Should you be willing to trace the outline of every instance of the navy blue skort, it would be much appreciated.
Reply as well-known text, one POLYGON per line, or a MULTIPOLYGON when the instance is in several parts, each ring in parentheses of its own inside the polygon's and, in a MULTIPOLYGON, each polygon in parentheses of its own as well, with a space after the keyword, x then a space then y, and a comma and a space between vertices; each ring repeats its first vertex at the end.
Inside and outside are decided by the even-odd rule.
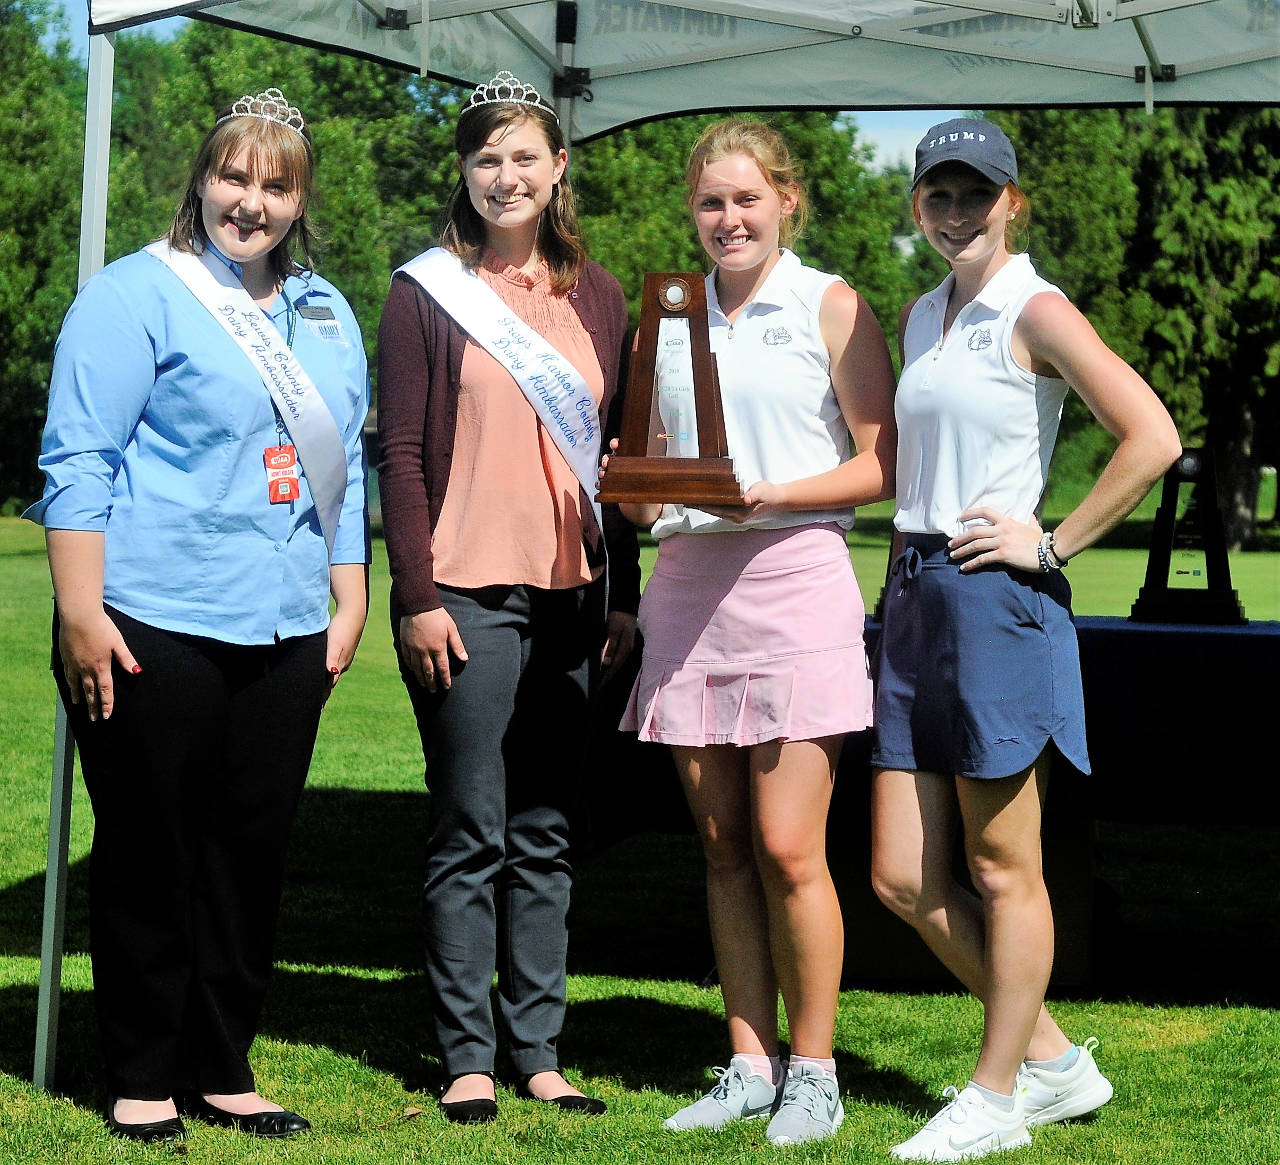
POLYGON ((1082 772, 1089 772, 1078 645, 1070 611, 1070 585, 1061 571, 1039 574, 994 567, 963 574, 947 554, 947 535, 904 535, 904 549, 894 563, 885 594, 883 628, 875 665, 875 744, 871 762, 876 768, 935 772, 975 778, 1002 778, 1026 770, 1052 740, 1064 757, 1082 772))

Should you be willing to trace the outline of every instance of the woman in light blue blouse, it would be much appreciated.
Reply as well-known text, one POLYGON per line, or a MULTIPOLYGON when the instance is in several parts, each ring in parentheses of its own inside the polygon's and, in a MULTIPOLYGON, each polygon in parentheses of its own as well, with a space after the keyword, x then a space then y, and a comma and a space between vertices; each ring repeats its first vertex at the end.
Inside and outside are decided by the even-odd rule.
POLYGON ((216 123, 201 146, 168 238, 113 263, 86 283, 66 317, 57 345, 41 459, 47 489, 27 515, 45 526, 55 595, 54 672, 75 735, 96 820, 90 870, 91 948, 112 1133, 144 1142, 178 1140, 186 1134, 178 1112, 262 1136, 289 1136, 309 1123, 258 1095, 248 1058, 269 976, 288 836, 328 692, 352 660, 365 621, 369 551, 361 429, 367 409, 367 369, 358 325, 345 299, 312 269, 307 211, 314 163, 304 120, 276 89, 240 99, 216 123))

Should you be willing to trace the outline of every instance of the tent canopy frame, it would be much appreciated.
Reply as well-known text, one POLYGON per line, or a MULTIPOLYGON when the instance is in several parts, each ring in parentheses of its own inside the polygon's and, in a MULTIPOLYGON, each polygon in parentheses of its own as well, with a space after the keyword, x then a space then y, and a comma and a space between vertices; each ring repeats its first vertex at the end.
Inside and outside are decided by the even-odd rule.
MULTIPOLYGON (((675 0, 664 4, 628 0, 350 0, 344 5, 296 0, 88 0, 90 43, 82 195, 79 283, 103 266, 115 32, 180 14, 379 61, 457 84, 476 85, 501 66, 514 67, 554 99, 560 120, 575 144, 642 120, 716 108, 982 108, 1069 105, 1154 105, 1157 84, 1169 104, 1280 104, 1280 25, 1256 26, 1247 0, 790 0, 675 0), (855 85, 882 54, 886 58, 872 90, 855 85), (584 33, 579 26, 582 8, 594 13, 597 24, 584 33), (737 68, 739 61, 766 59, 771 70, 737 68), (642 24, 643 43, 626 36, 628 22, 642 24), (707 31, 714 21, 730 22, 730 36, 707 31), (1175 14, 1192 7, 1201 15, 1197 25, 1175 14), (306 15, 312 7, 329 15, 324 27, 306 15), (1088 75, 1097 80, 1082 92, 1078 81, 1088 75), (952 64, 945 75, 933 61, 952 64)), ((34 1072, 37 1087, 52 1087, 56 1054, 74 747, 61 704, 55 713, 55 739, 34 1072)))

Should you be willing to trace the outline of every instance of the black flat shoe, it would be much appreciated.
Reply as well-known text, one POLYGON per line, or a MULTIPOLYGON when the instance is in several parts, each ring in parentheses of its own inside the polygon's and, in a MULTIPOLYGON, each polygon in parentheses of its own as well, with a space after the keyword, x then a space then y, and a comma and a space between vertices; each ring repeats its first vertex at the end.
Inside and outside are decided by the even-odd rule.
POLYGON ((232 1128, 251 1135, 268 1138, 281 1138, 293 1136, 311 1130, 310 1122, 298 1114, 287 1111, 265 1111, 249 1114, 234 1113, 214 1106, 197 1093, 183 1097, 182 1108, 185 1115, 197 1118, 209 1124, 221 1127, 232 1128))
POLYGON ((498 1110, 496 1100, 487 1098, 472 1099, 448 1102, 442 1100, 438 1103, 444 1115, 450 1122, 462 1124, 479 1124, 492 1122, 496 1119, 498 1110))
MULTIPOLYGON (((475 1098, 448 1102, 441 1099, 439 1105, 446 1119, 453 1123, 466 1124, 480 1124, 493 1122, 497 1116, 497 1103, 495 1099, 487 1098, 475 1098)), ((467 1073, 452 1077, 444 1091, 464 1075, 485 1075, 494 1081, 494 1075, 491 1071, 478 1073, 467 1073)))
POLYGON ((114 1117, 115 1097, 108 1097, 105 1118, 108 1129, 111 1135, 136 1141, 145 1144, 156 1144, 183 1141, 186 1137, 186 1130, 180 1118, 176 1116, 159 1121, 129 1124, 118 1122, 114 1117))
POLYGON ((537 1096, 528 1089, 529 1076, 520 1080, 515 1087, 515 1093, 519 1098, 552 1105, 565 1112, 579 1113, 585 1115, 602 1115, 608 1110, 605 1102, 596 1098, 573 1093, 569 1093, 547 1098, 537 1096))

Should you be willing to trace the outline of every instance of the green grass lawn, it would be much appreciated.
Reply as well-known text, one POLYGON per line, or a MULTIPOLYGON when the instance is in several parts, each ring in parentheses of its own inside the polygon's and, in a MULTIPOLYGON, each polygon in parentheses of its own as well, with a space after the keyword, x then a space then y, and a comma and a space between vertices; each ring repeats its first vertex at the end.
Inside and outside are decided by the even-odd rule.
MULTIPOLYGON (((945 1085, 964 1081, 981 1035, 981 1011, 971 999, 949 991, 875 990, 856 982, 842 993, 836 1044, 847 1119, 835 1141, 786 1151, 768 1147, 759 1125, 679 1138, 660 1133, 659 1120, 706 1086, 705 1067, 726 1060, 718 991, 703 984, 710 967, 696 842, 688 834, 645 832, 597 851, 583 861, 574 905, 569 1014, 561 1051, 572 1076, 611 1103, 608 1116, 592 1121, 562 1117, 502 1092, 499 1122, 464 1130, 445 1123, 431 1098, 441 1076, 429 1045, 417 923, 424 796, 419 746, 388 643, 385 559, 378 544, 373 613, 361 652, 327 709, 292 848, 276 975, 254 1060, 261 1089, 311 1118, 316 1132, 289 1144, 257 1143, 227 1131, 196 1127, 184 1149, 149 1149, 108 1139, 98 1115, 102 1098, 93 1020, 85 893, 91 815, 79 783, 75 792, 57 1097, 39 1093, 30 1084, 47 826, 53 690, 48 674, 49 586, 40 531, 16 520, 0 520, 0 1129, 0 1163, 140 1162, 186 1158, 216 1165, 256 1165, 260 1162, 588 1165, 702 1165, 775 1159, 885 1164, 887 1147, 910 1134, 945 1085)), ((1098 990, 1056 994, 1051 1006, 1070 1033, 1101 1037, 1100 1062, 1116 1083, 1117 1097, 1096 1120, 1040 1130, 1013 1162, 1146 1165, 1274 1165, 1279 1161, 1280 1017, 1274 1009, 1275 887, 1280 876, 1273 829, 1244 827, 1211 831, 1101 829, 1098 858, 1107 918, 1106 956, 1123 946, 1130 961, 1098 990), (1219 977, 1202 982, 1162 974, 1190 941, 1223 951, 1219 977)), ((1070 566, 1076 591, 1099 596, 1090 613, 1126 613, 1143 575, 1141 551, 1099 549, 1070 566)), ((1253 566, 1237 557, 1231 565, 1251 618, 1280 617, 1274 561, 1253 566)), ((865 592, 873 605, 884 569, 885 543, 873 515, 850 540, 865 592)), ((628 789, 639 821, 656 790, 628 789)), ((874 932, 851 914, 849 943, 874 932)), ((619 777, 599 770, 588 778, 600 789, 619 777)))

